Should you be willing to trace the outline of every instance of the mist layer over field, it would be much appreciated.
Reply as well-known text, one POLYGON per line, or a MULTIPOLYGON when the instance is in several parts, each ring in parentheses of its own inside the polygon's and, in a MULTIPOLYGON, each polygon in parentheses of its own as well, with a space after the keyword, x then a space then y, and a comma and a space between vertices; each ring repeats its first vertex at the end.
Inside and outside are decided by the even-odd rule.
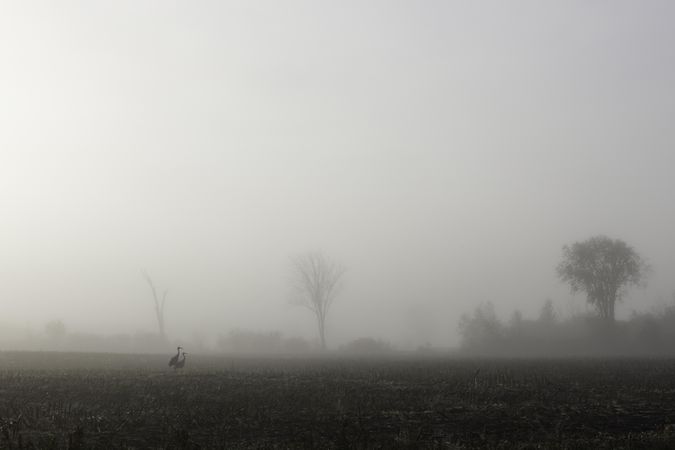
POLYGON ((241 1, 184 3, 122 1, 110 3, 34 1, 0 5, 0 306, 0 348, 153 351, 187 343, 200 351, 231 350, 242 338, 250 348, 316 349, 322 347, 316 316, 297 304, 293 259, 317 250, 345 269, 325 324, 326 347, 334 350, 365 337, 397 349, 457 347, 462 341, 460 318, 491 302, 497 319, 506 327, 517 309, 530 333, 546 299, 551 299, 558 321, 595 314, 582 291, 573 295, 556 273, 563 246, 601 234, 627 242, 653 267, 645 287, 630 287, 616 307, 616 318, 625 324, 634 310, 659 318, 672 301, 675 269, 674 148, 675 6, 669 2, 447 2, 249 2, 241 1), (163 307, 164 340, 161 336, 149 278, 163 307))

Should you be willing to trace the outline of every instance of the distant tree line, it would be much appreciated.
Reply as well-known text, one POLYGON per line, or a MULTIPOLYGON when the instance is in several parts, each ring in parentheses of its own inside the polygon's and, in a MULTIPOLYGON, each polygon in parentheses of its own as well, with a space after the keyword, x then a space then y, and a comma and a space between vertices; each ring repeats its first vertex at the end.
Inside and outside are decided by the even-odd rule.
POLYGON ((301 337, 285 337, 282 333, 277 331, 269 332, 259 332, 237 329, 219 337, 216 344, 217 350, 221 352, 270 354, 285 353, 307 353, 316 349, 316 345, 301 337))
MULTIPOLYGON (((301 337, 286 337, 280 332, 259 332, 247 330, 234 330, 225 335, 221 335, 216 343, 217 351, 227 353, 270 354, 304 354, 322 351, 323 347, 320 341, 309 341, 301 337)), ((369 337, 362 337, 353 340, 339 347, 339 352, 353 354, 365 354, 369 355, 390 353, 395 349, 389 342, 369 337)))
POLYGON ((556 270, 561 280, 569 284, 572 292, 585 293, 589 305, 593 307, 594 313, 574 316, 563 320, 556 313, 551 300, 544 302, 537 319, 525 319, 518 310, 513 313, 508 324, 500 321, 491 302, 481 304, 470 314, 462 315, 459 324, 462 350, 471 353, 509 356, 516 355, 527 356, 602 354, 628 355, 633 354, 675 354, 675 296, 672 304, 650 313, 634 313, 628 320, 616 321, 615 308, 630 286, 643 286, 650 269, 646 263, 634 249, 621 240, 614 240, 604 236, 595 236, 587 240, 563 247, 563 257, 556 270))
POLYGON ((605 319, 594 313, 581 314, 562 319, 551 313, 553 304, 547 300, 537 318, 524 318, 520 312, 515 311, 507 322, 498 318, 493 304, 488 302, 480 305, 470 314, 463 315, 459 324, 462 351, 471 354, 498 356, 545 356, 598 355, 675 355, 675 298, 671 304, 650 312, 635 312, 626 320, 618 320, 609 325, 605 319))

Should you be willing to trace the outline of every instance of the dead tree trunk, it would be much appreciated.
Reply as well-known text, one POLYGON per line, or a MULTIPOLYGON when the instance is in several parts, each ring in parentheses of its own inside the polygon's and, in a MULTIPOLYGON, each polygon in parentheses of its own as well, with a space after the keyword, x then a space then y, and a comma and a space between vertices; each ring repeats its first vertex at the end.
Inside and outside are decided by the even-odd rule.
POLYGON ((166 296, 168 291, 164 290, 160 299, 155 286, 151 278, 147 272, 143 271, 142 273, 146 281, 149 285, 151 289, 153 298, 155 315, 158 325, 159 331, 159 335, 162 340, 166 340, 165 326, 164 319, 164 312, 166 296))

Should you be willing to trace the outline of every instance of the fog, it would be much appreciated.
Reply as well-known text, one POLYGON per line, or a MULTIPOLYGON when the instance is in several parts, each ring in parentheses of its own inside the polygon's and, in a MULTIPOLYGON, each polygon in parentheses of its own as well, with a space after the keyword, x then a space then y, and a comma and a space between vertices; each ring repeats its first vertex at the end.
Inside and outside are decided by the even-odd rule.
POLYGON ((330 348, 367 335, 404 348, 457 346, 460 315, 489 300, 505 321, 515 308, 534 318, 547 297, 563 317, 587 309, 585 295, 572 295, 555 273, 562 246, 600 233, 627 241, 654 268, 646 288, 630 290, 616 311, 619 318, 669 302, 675 289, 674 129, 675 105, 675 4, 657 0, 648 2, 611 1, 427 2, 208 1, 16 2, 0 5, 0 325, 6 333, 41 333, 47 321, 62 320, 69 332, 108 334, 157 332, 151 293, 140 272, 146 269, 161 292, 166 289, 166 332, 172 340, 203 339, 209 343, 236 328, 316 339, 316 322, 308 310, 291 305, 290 258, 317 249, 346 267, 341 291, 327 317, 327 337, 330 348))

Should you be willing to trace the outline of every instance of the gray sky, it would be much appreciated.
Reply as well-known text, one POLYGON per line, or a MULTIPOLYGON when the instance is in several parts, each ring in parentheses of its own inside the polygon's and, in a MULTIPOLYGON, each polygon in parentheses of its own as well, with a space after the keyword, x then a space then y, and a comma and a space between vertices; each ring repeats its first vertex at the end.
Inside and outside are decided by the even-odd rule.
POLYGON ((0 7, 0 287, 3 321, 39 328, 48 320, 61 317, 71 330, 112 333, 154 329, 149 293, 139 271, 147 268, 159 286, 168 288, 167 327, 171 336, 212 335, 238 327, 314 337, 314 324, 307 311, 289 305, 289 256, 319 248, 348 267, 345 288, 329 320, 329 343, 370 334, 402 344, 455 343, 458 315, 490 299, 505 318, 515 307, 532 316, 548 296, 563 313, 584 308, 584 298, 573 298, 554 275, 562 245, 601 233, 628 241, 655 267, 648 290, 632 292, 618 312, 650 308, 675 291, 675 213, 674 208, 675 118, 675 4, 669 1, 565 1, 554 2, 352 1, 223 1, 5 2, 0 7))

